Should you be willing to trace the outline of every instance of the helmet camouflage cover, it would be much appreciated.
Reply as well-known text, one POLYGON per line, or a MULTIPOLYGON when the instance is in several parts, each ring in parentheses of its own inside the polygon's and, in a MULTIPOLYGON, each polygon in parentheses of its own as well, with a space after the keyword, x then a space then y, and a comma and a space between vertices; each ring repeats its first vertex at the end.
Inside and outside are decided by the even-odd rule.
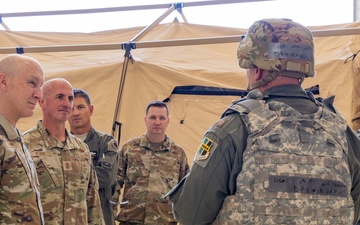
POLYGON ((287 71, 295 72, 301 78, 315 76, 314 67, 314 51, 313 38, 310 30, 304 26, 289 19, 265 19, 257 21, 252 25, 250 27, 240 43, 237 51, 238 63, 240 67, 245 69, 254 68, 258 68, 266 70, 282 72, 285 77, 287 71))

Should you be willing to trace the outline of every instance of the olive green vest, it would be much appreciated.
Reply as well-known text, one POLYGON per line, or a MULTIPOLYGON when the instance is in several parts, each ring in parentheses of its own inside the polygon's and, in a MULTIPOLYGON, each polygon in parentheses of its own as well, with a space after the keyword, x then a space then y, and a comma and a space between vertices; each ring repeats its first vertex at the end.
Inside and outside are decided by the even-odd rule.
POLYGON ((243 119, 248 131, 247 146, 243 155, 243 167, 237 178, 237 190, 235 195, 227 196, 219 213, 213 224, 229 225, 242 224, 274 225, 285 224, 352 224, 354 215, 352 199, 350 195, 351 185, 351 179, 347 159, 347 146, 345 133, 346 121, 339 116, 322 107, 314 114, 302 115, 291 107, 281 102, 272 102, 266 103, 262 100, 250 100, 239 102, 231 106, 230 110, 237 111, 243 119), (256 107, 247 107, 256 101, 256 107))

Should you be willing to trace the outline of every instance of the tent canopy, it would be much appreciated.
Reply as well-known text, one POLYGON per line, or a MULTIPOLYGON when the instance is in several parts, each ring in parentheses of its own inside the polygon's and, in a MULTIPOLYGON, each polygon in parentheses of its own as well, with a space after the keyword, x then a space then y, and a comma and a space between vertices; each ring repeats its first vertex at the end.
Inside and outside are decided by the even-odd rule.
MULTIPOLYGON (((144 27, 129 28, 85 34, 81 33, 19 32, 0 31, 0 50, 11 48, 15 51, 16 47, 23 46, 26 55, 37 58, 43 66, 46 80, 56 77, 66 78, 76 88, 84 89, 90 94, 95 110, 92 120, 95 129, 111 134, 115 119, 121 126, 120 146, 129 139, 144 133, 146 129, 144 123, 145 107, 149 101, 156 99, 168 102, 171 121, 167 134, 185 148, 188 158, 192 158, 206 130, 217 120, 228 105, 241 96, 229 95, 206 95, 173 93, 176 88, 186 86, 199 86, 246 90, 247 84, 245 71, 237 66, 236 51, 239 40, 234 42, 161 47, 161 43, 171 40, 198 39, 233 36, 239 37, 246 32, 241 29, 199 25, 180 22, 176 21, 156 26, 141 39, 141 43, 158 42, 159 47, 131 49, 128 56, 121 48, 121 43, 127 43, 142 31, 144 27), (98 45, 97 44, 119 45, 119 48, 102 50, 26 52, 27 46, 36 46, 40 47, 57 46, 98 45), (123 89, 119 99, 118 94, 121 81, 123 89), (125 69, 126 57, 129 59, 125 69), (117 103, 119 107, 115 116, 117 103)), ((358 130, 357 119, 353 124, 352 119, 359 117, 359 92, 356 88, 359 61, 358 57, 351 58, 345 63, 346 59, 359 51, 360 45, 360 35, 338 34, 334 36, 315 37, 316 77, 304 81, 303 88, 319 85, 321 98, 336 95, 335 105, 353 128, 358 130)), ((37 105, 34 117, 21 119, 18 124, 19 130, 24 131, 34 126, 41 117, 41 111, 37 105)), ((360 22, 322 27, 309 27, 315 32, 333 30, 359 29, 360 22)))

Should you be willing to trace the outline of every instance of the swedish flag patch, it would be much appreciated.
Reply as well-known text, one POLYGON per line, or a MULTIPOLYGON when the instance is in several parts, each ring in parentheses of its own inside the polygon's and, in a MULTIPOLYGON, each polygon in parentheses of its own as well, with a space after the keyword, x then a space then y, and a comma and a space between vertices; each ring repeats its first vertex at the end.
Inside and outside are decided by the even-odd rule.
POLYGON ((206 137, 203 140, 203 141, 199 148, 197 155, 197 160, 205 160, 209 157, 211 148, 213 146, 214 142, 210 139, 206 137))

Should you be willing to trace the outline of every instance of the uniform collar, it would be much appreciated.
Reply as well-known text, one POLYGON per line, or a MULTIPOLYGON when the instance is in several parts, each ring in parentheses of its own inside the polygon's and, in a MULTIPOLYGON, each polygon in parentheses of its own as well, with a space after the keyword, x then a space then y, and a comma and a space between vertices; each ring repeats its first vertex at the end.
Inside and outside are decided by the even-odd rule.
POLYGON ((6 135, 9 140, 11 141, 15 140, 19 138, 19 133, 17 129, 17 128, 14 127, 4 116, 0 114, 0 124, 5 132, 6 135))
POLYGON ((96 130, 91 126, 90 130, 88 132, 87 136, 84 141, 87 142, 85 141, 90 141, 93 137, 96 132, 96 130))
POLYGON ((68 150, 80 148, 80 147, 76 142, 74 139, 75 137, 65 128, 66 135, 66 139, 65 143, 62 142, 52 136, 51 135, 44 125, 40 119, 37 124, 37 127, 40 134, 45 143, 46 148, 50 149, 57 148, 64 149, 68 149, 68 150))
POLYGON ((300 85, 279 85, 281 86, 276 86, 268 89, 263 92, 264 99, 271 97, 298 97, 309 98, 305 90, 304 91, 300 85))
POLYGON ((171 147, 171 141, 167 135, 165 135, 165 140, 163 144, 157 149, 152 149, 151 146, 151 145, 147 138, 146 133, 144 133, 141 137, 140 135, 141 140, 140 141, 140 146, 154 151, 170 151, 171 147))

